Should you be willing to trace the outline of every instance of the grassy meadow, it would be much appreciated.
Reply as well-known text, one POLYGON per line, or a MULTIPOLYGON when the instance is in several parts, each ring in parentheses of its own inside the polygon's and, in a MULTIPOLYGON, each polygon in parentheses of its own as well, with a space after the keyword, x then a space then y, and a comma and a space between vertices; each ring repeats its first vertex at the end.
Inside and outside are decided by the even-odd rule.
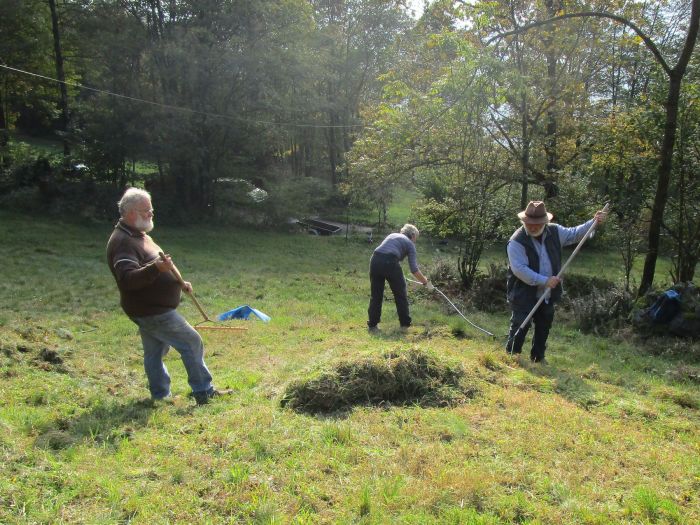
MULTIPOLYGON (((241 322, 246 332, 205 332, 206 360, 218 387, 235 389, 234 395, 195 408, 180 359, 174 350, 165 359, 173 380, 173 403, 149 402, 137 329, 119 309, 116 286, 106 264, 104 250, 112 224, 71 224, 0 212, 0 257, 3 273, 0 298, 0 523, 242 523, 265 524, 359 523, 446 524, 605 524, 700 523, 700 402, 698 344, 674 340, 641 341, 629 335, 609 339, 579 333, 571 323, 555 322, 548 349, 549 366, 534 365, 505 356, 502 338, 494 342, 462 323, 440 300, 414 288, 409 289, 414 327, 400 332, 389 290, 379 335, 369 334, 365 327, 369 289, 367 269, 372 246, 363 238, 349 239, 200 226, 156 228, 151 235, 171 255, 211 316, 246 303, 272 316, 271 323, 241 322), (341 362, 419 349, 462 368, 479 394, 463 403, 445 409, 410 406, 357 407, 345 414, 313 415, 280 408, 280 399, 290 382, 310 377, 341 362)), ((571 271, 617 277, 622 273, 617 255, 584 252, 571 271)), ((508 314, 465 311, 469 318, 500 336, 507 332, 508 314)), ((438 254, 428 240, 420 239, 419 260, 427 269, 438 254)), ((199 321, 199 313, 185 297, 180 310, 192 323, 199 321)), ((503 261, 504 247, 496 247, 484 261, 503 261)), ((658 278, 668 274, 661 264, 658 278)))

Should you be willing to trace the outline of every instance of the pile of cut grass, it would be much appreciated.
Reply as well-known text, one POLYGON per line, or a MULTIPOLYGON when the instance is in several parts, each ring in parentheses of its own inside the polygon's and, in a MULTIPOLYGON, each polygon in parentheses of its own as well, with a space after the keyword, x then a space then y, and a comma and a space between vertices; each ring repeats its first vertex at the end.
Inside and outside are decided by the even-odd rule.
POLYGON ((312 379, 292 382, 287 388, 281 402, 281 406, 308 413, 330 413, 349 409, 354 406, 372 406, 415 405, 423 407, 440 407, 453 406, 474 397, 478 392, 478 387, 468 383, 463 367, 442 362, 430 354, 417 349, 412 349, 402 354, 389 354, 379 358, 372 358, 340 363, 331 371, 312 379))

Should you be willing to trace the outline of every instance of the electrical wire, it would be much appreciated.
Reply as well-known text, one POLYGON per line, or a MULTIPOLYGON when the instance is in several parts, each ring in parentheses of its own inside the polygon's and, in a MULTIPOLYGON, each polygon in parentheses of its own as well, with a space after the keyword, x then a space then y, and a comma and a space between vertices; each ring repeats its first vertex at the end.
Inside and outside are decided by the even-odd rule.
POLYGON ((63 81, 47 76, 0 64, 0 68, 61 84, 110 96, 176 111, 186 112, 187 113, 229 120, 246 123, 303 128, 359 128, 364 127, 364 124, 333 125, 293 123, 288 123, 249 119, 227 115, 196 110, 190 108, 151 101, 96 88, 73 82, 63 81))

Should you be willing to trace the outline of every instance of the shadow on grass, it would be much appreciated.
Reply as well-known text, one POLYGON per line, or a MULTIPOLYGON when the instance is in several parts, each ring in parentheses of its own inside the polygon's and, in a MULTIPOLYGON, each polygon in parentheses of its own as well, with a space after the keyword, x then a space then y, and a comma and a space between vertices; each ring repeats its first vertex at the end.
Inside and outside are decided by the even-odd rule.
POLYGON ((592 408, 600 404, 600 400, 598 396, 598 392, 591 384, 581 377, 572 374, 564 370, 554 367, 545 365, 533 364, 525 364, 525 368, 534 375, 546 378, 553 380, 554 386, 554 391, 566 399, 586 409, 592 408))
POLYGON ((396 325, 392 325, 382 328, 369 329, 368 333, 371 337, 387 341, 396 341, 407 340, 416 342, 436 338, 452 338, 460 340, 469 340, 475 338, 469 334, 460 326, 450 327, 446 327, 441 324, 423 323, 413 325, 409 328, 403 328, 396 325))
POLYGON ((114 402, 102 402, 92 407, 73 418, 60 418, 54 421, 54 426, 48 428, 37 437, 35 445, 40 448, 55 450, 59 450, 67 448, 84 441, 94 444, 116 444, 122 440, 129 439, 141 428, 147 425, 152 413, 163 403, 147 400, 132 400, 124 403, 114 402))
POLYGON ((397 341, 406 339, 408 334, 406 330, 397 328, 393 329, 377 329, 369 330, 368 332, 371 337, 387 341, 397 341))

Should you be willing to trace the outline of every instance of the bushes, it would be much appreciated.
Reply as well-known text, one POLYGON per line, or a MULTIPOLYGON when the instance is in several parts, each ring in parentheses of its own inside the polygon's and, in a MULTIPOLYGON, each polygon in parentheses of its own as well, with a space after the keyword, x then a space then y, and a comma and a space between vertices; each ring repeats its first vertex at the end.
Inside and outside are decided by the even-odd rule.
POLYGON ((563 278, 563 288, 565 296, 571 299, 581 298, 597 291, 606 291, 615 287, 615 284, 611 281, 603 278, 572 273, 568 273, 563 278))
POLYGON ((449 289, 455 286, 459 279, 454 261, 442 257, 440 258, 436 258, 428 267, 426 273, 432 283, 441 287, 444 287, 449 289))
POLYGON ((313 177, 302 177, 298 178, 284 178, 269 186, 269 197, 261 204, 268 225, 272 226, 284 223, 291 217, 301 218, 301 217, 315 214, 325 207, 333 194, 333 190, 329 183, 313 177))
POLYGON ((488 312, 507 311, 508 307, 506 299, 506 293, 507 267, 504 265, 497 265, 492 263, 489 267, 487 275, 481 274, 477 276, 470 292, 470 299, 473 306, 479 310, 488 312))
POLYGON ((664 322, 655 321, 650 314, 650 308, 662 294, 656 293, 650 293, 638 301, 637 310, 634 315, 633 320, 636 329, 646 335, 672 335, 691 338, 700 338, 700 290, 690 281, 689 283, 678 283, 671 288, 679 294, 680 306, 680 311, 675 312, 673 318, 664 322))
POLYGON ((14 148, 22 154, 14 157, 15 162, 11 167, 0 172, 0 207, 32 214, 52 214, 64 217, 74 216, 82 219, 87 218, 106 219, 116 217, 116 203, 121 193, 114 185, 98 182, 88 170, 75 168, 67 171, 63 169, 63 158, 57 155, 37 156, 28 146, 21 144, 14 148))
MULTIPOLYGON (((633 305, 633 298, 631 294, 616 286, 613 282, 602 278, 571 273, 564 277, 564 293, 560 306, 564 314, 569 314, 583 332, 609 336, 616 329, 628 324, 633 305)), ((467 298, 473 308, 486 312, 509 312, 506 297, 507 265, 490 264, 487 274, 479 274, 468 293, 467 298)), ((445 286, 459 287, 458 278, 448 271, 450 265, 442 259, 435 269, 431 269, 430 276, 436 283, 445 280, 452 283, 445 286)))
POLYGON ((569 307, 573 314, 578 326, 582 332, 606 336, 610 335, 613 330, 626 324, 633 306, 633 296, 628 292, 613 286, 605 289, 592 288, 588 294, 569 299, 569 307))
MULTIPOLYGON (((600 289, 592 285, 589 293, 565 300, 563 306, 571 311, 581 331, 606 336, 610 335, 615 330, 631 323, 634 327, 635 333, 644 338, 655 335, 660 336, 674 335, 679 337, 696 338, 700 337, 700 291, 691 283, 678 283, 672 288, 680 294, 680 311, 668 322, 655 322, 648 314, 649 308, 661 294, 649 294, 644 298, 635 302, 635 298, 631 293, 612 285, 600 289)), ((584 291, 586 287, 582 287, 577 290, 584 291)))

